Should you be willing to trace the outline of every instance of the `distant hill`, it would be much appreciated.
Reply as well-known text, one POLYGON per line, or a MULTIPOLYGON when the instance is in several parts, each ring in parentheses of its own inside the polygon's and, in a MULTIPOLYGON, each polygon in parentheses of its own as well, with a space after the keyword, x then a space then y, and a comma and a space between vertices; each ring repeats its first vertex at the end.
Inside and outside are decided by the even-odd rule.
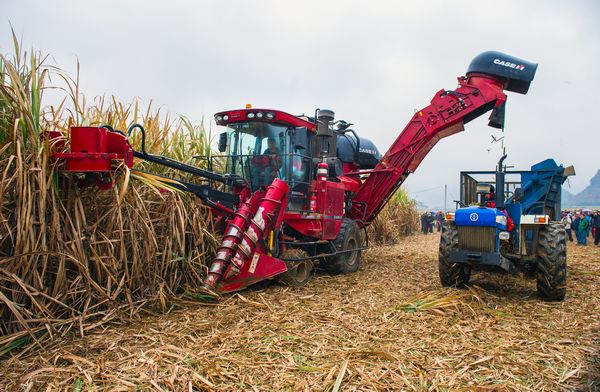
POLYGON ((569 207, 574 205, 573 200, 575 196, 575 195, 568 191, 563 187, 561 195, 561 198, 562 206, 569 207))
POLYGON ((600 169, 595 175, 594 175, 590 181, 590 185, 580 192, 574 195, 563 189, 562 196, 562 206, 576 206, 580 207, 591 206, 600 206, 600 169))
POLYGON ((421 210, 421 209, 425 210, 429 208, 426 204, 420 201, 417 201, 417 208, 421 210))

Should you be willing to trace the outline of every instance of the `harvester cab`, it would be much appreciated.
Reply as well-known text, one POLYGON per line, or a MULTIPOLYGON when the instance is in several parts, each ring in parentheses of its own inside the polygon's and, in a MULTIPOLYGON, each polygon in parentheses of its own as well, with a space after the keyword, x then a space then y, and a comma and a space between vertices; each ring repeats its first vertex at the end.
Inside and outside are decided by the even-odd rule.
POLYGON ((506 154, 499 160, 496 171, 465 171, 460 173, 460 207, 453 213, 447 214, 440 245, 439 272, 443 286, 468 285, 472 269, 491 271, 520 272, 537 277, 539 295, 548 300, 563 300, 566 290, 566 247, 564 227, 561 222, 561 195, 562 185, 568 177, 575 174, 574 168, 557 165, 553 159, 548 159, 533 165, 529 171, 507 171, 503 163, 506 158, 506 154))
POLYGON ((157 177, 167 185, 197 195, 209 206, 222 224, 217 226, 224 237, 208 269, 204 287, 212 291, 228 292, 242 289, 256 282, 278 276, 289 285, 304 285, 310 278, 313 264, 317 263, 331 274, 354 272, 359 268, 362 250, 369 246, 366 229, 394 193, 440 139, 464 130, 464 124, 491 110, 490 126, 502 126, 506 99, 505 90, 525 94, 535 74, 537 65, 499 52, 484 52, 472 61, 465 76, 460 76, 455 90, 439 90, 428 105, 415 113, 386 153, 382 155, 371 141, 357 135, 348 122, 337 120, 332 110, 316 109, 314 116, 294 116, 279 110, 247 108, 220 112, 215 115, 215 122, 224 129, 218 140, 219 154, 210 157, 207 168, 200 168, 148 153, 145 149, 145 133, 142 126, 134 124, 124 133, 107 126, 71 128, 70 143, 55 143, 57 160, 66 162, 61 168, 103 188, 111 187, 115 168, 123 164, 131 169, 134 158, 169 167, 192 175, 193 180, 186 181, 157 177), (141 133, 141 150, 134 149, 128 142, 133 132, 141 133))
POLYGON ((345 173, 358 170, 374 168, 382 157, 377 148, 370 140, 358 136, 355 131, 349 128, 351 124, 342 120, 333 122, 334 114, 332 110, 316 110, 315 117, 293 116, 281 111, 269 109, 253 109, 248 104, 246 109, 221 112, 215 115, 215 122, 225 130, 219 135, 219 150, 222 154, 212 158, 221 162, 216 166, 224 167, 224 172, 246 180, 251 193, 271 184, 274 179, 278 178, 287 182, 290 188, 289 200, 287 209, 293 211, 311 211, 310 201, 311 183, 316 177, 317 164, 323 162, 327 163, 327 180, 339 181, 345 173), (326 128, 327 136, 320 135, 316 132, 319 127, 326 128))

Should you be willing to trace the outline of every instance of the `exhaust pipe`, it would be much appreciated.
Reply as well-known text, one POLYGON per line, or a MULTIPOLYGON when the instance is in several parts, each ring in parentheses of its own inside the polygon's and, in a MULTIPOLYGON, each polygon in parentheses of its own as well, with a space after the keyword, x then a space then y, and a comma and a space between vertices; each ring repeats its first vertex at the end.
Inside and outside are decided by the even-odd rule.
POLYGON ((336 137, 330 126, 334 119, 335 115, 332 110, 318 109, 317 122, 317 134, 319 141, 319 148, 318 153, 324 158, 336 155, 336 137))
POLYGON ((500 210, 505 209, 505 196, 504 192, 505 182, 505 173, 503 167, 503 163, 507 156, 505 153, 500 159, 498 163, 498 168, 496 174, 496 208, 500 210))

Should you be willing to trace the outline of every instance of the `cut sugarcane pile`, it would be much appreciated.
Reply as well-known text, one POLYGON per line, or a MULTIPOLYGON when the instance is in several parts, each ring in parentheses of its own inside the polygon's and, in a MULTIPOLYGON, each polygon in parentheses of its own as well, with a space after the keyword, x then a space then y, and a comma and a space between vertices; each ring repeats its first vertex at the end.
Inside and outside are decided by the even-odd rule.
POLYGON ((409 236, 396 246, 375 248, 367 252, 364 264, 358 273, 334 277, 319 273, 307 287, 297 289, 268 285, 231 296, 219 304, 177 303, 171 314, 146 317, 127 326, 114 326, 82 338, 71 337, 57 340, 43 349, 36 348, 4 361, 3 368, 8 390, 21 384, 25 387, 59 389, 94 388, 178 390, 411 390, 500 390, 529 391, 592 390, 598 388, 599 370, 600 249, 569 246, 569 289, 567 299, 560 303, 541 302, 537 297, 534 282, 515 277, 476 273, 472 290, 441 289, 437 277, 437 235, 409 236))

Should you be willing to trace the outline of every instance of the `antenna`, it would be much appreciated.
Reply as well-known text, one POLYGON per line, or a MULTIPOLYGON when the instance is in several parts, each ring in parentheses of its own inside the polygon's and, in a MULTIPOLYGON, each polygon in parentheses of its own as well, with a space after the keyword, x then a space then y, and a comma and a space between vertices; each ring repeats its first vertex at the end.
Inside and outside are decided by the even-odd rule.
MULTIPOLYGON (((505 144, 505 139, 506 141, 504 134, 503 136, 497 139, 497 140, 501 142, 502 155, 506 155, 507 153, 507 148, 505 144)), ((504 133, 504 128, 502 128, 502 133, 504 133)))

